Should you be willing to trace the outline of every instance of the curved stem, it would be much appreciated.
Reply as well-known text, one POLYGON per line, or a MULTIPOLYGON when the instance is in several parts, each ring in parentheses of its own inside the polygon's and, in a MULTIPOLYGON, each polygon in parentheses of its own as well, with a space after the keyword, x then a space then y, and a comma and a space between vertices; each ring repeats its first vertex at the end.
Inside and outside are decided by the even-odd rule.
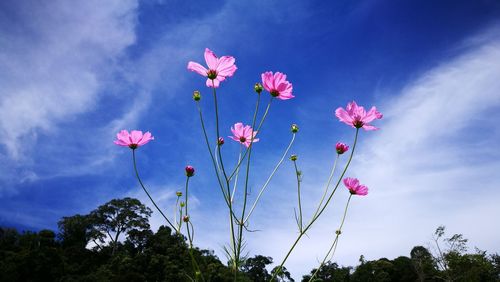
MULTIPOLYGON (((273 96, 271 99, 268 104, 265 111, 263 116, 261 120, 257 129, 253 131, 257 132, 255 138, 260 133, 260 129, 264 122, 266 118, 269 111, 273 96)), ((232 172, 229 177, 229 180, 231 180, 234 175, 235 174, 237 169, 241 166, 242 162, 245 158, 248 153, 251 146, 249 146, 244 152, 240 162, 237 165, 232 172)))
POLYGON ((199 113, 202 129, 207 147, 208 150, 211 157, 212 161, 220 188, 223 195, 225 201, 229 208, 229 197, 226 193, 225 189, 219 174, 218 167, 216 160, 213 153, 212 152, 208 138, 201 109, 199 102, 196 102, 199 113))
POLYGON ((325 190, 320 201, 316 210, 313 216, 313 218, 316 216, 327 194, 331 181, 333 178, 334 174, 338 159, 339 159, 339 154, 337 154, 336 158, 328 179, 327 183, 325 187, 325 190))
POLYGON ((281 158, 264 184, 259 193, 250 211, 247 216, 243 222, 244 223, 246 223, 249 219, 255 208, 261 196, 267 187, 277 170, 281 165, 284 159, 288 153, 294 141, 296 135, 293 132, 292 138, 289 144, 281 158))
POLYGON ((132 150, 133 160, 133 164, 135 173, 140 185, 143 189, 145 193, 146 193, 150 200, 163 217, 172 228, 174 230, 176 230, 175 226, 172 223, 165 215, 157 205, 151 196, 148 191, 145 187, 139 175, 136 163, 135 149, 132 150))
POLYGON ((298 198, 299 217, 298 222, 299 228, 299 232, 302 232, 302 225, 303 227, 302 220, 302 215, 301 200, 300 185, 301 181, 300 177, 300 173, 297 167, 296 161, 293 161, 296 173, 297 182, 298 198))
MULTIPOLYGON (((236 192, 237 185, 239 172, 239 168, 238 168, 235 179, 233 189, 231 196, 231 202, 234 202, 234 196, 236 192)), ((242 151, 242 146, 240 146, 240 150, 237 164, 238 163, 241 161, 242 151)))
POLYGON ((352 194, 350 194, 344 212, 342 220, 340 226, 336 231, 336 236, 333 243, 332 244, 324 258, 317 269, 314 273, 309 280, 309 282, 312 282, 314 278, 325 263, 325 262, 330 255, 330 260, 332 259, 335 253, 338 243, 339 237, 342 231, 342 228, 344 224, 349 204, 352 197, 352 194))
MULTIPOLYGON (((185 207, 184 205, 185 216, 187 216, 188 218, 188 223, 190 219, 189 220, 188 206, 188 189, 190 176, 186 176, 185 191, 185 207)), ((187 223, 186 222, 186 227, 188 235, 188 238, 190 242, 190 246, 192 247, 192 238, 189 231, 189 227, 187 223)))
MULTIPOLYGON (((246 172, 244 188, 243 203, 241 216, 238 233, 237 242, 237 258, 239 261, 241 252, 243 232, 244 226, 244 221, 247 203, 248 195, 248 188, 250 168, 251 156, 253 145, 252 147, 255 137, 254 133, 255 131, 255 124, 258 112, 260 101, 260 92, 258 95, 256 104, 252 121, 252 130, 250 143, 248 151, 248 155, 246 168, 246 172)), ((272 102, 269 102, 269 106, 270 104, 272 102)))
POLYGON ((342 180, 352 160, 353 155, 355 151, 356 146, 359 133, 359 128, 357 128, 356 131, 355 138, 353 143, 353 147, 349 158, 347 163, 336 184, 335 187, 330 195, 324 205, 320 210, 315 217, 313 217, 309 225, 307 226, 310 226, 316 221, 326 208, 328 205, 342 180))
MULTIPOLYGON (((217 137, 216 135, 216 140, 218 140, 220 136, 219 124, 219 120, 218 107, 216 91, 214 84, 213 90, 214 104, 215 113, 216 127, 216 131, 217 137)), ((224 177, 224 178, 228 183, 228 178, 225 171, 222 157, 221 153, 220 146, 217 146, 217 152, 219 159, 220 167, 223 173, 224 177)), ((228 190, 229 188, 229 184, 228 185, 228 190)), ((213 84, 213 79, 212 82, 213 84)))
MULTIPOLYGON (((356 129, 355 138, 353 143, 353 147, 348 161, 342 173, 339 178, 338 182, 337 182, 333 191, 332 192, 324 205, 316 215, 312 218, 310 222, 303 230, 299 235, 284 259, 277 270, 275 274, 281 271, 282 268, 284 264, 302 236, 309 230, 315 221, 319 218, 326 208, 331 200, 340 183, 352 160, 353 155, 356 147, 358 135, 359 133, 359 128, 356 129)), ((273 275, 270 281, 274 279, 276 275, 273 275)))

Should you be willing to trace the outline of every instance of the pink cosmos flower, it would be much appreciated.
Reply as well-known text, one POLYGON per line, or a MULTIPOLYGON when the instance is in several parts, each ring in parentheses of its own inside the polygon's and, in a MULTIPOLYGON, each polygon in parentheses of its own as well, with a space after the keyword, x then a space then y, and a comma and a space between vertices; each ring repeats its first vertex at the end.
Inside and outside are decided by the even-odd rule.
POLYGON ((257 142, 260 140, 257 138, 255 138, 257 131, 253 131, 252 127, 248 125, 245 126, 241 123, 236 123, 231 129, 233 136, 229 136, 229 139, 230 138, 238 142, 239 142, 247 147, 249 147, 251 143, 253 137, 253 143, 257 142))
POLYGON ((295 97, 292 93, 293 88, 291 83, 286 80, 286 75, 280 72, 273 73, 269 71, 261 74, 262 79, 262 83, 265 90, 269 92, 272 96, 282 100, 287 100, 295 97))
POLYGON ((336 151, 339 155, 344 153, 348 151, 349 147, 349 146, 343 143, 339 142, 337 142, 336 147, 335 145, 336 151))
POLYGON ((355 195, 364 196, 368 194, 368 188, 364 185, 362 185, 360 184, 358 179, 348 177, 343 179, 344 184, 349 190, 352 195, 355 195))
POLYGON ((372 107, 367 113, 362 106, 358 106, 354 101, 347 104, 346 110, 340 107, 336 109, 335 114, 338 119, 342 122, 355 128, 362 128, 368 131, 373 130, 377 130, 377 128, 369 124, 371 122, 376 119, 380 119, 384 116, 376 110, 376 107, 372 107))
POLYGON ((117 135, 117 140, 113 141, 116 145, 130 147, 128 148, 134 149, 138 148, 140 146, 147 144, 150 140, 154 140, 154 138, 149 131, 143 134, 143 131, 133 130, 130 133, 126 130, 121 130, 117 135))
POLYGON ((231 77, 237 69, 235 62, 235 58, 231 56, 222 56, 221 58, 217 58, 217 57, 210 49, 206 48, 204 55, 205 59, 208 69, 198 63, 192 61, 188 62, 187 69, 195 72, 208 78, 206 82, 207 87, 218 88, 220 83, 220 82, 224 81, 227 77, 231 77))

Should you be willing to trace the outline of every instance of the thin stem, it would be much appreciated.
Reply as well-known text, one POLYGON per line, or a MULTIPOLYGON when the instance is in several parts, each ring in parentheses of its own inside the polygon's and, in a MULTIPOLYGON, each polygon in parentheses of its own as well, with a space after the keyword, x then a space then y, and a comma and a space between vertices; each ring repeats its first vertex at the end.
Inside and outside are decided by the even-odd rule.
MULTIPOLYGON (((250 168, 251 156, 253 145, 252 147, 255 137, 255 125, 257 117, 260 101, 261 96, 259 92, 256 104, 252 121, 252 127, 251 138, 249 146, 248 153, 246 169, 245 183, 244 188, 243 203, 240 223, 238 232, 237 251, 237 259, 239 260, 241 252, 243 232, 244 226, 244 222, 246 209, 248 196, 248 188, 250 168)), ((268 103, 270 104, 272 100, 268 103)))
POLYGON ((212 152, 205 127, 202 113, 201 108, 199 104, 199 102, 197 102, 197 106, 199 113, 202 129, 205 139, 208 150, 212 160, 213 166, 214 167, 218 182, 225 201, 229 208, 229 197, 224 189, 224 186, 221 179, 220 178, 219 172, 217 167, 218 167, 216 160, 213 153, 212 152))
POLYGON ((281 158, 264 184, 259 193, 250 211, 245 219, 243 223, 246 223, 249 219, 255 208, 261 196, 265 190, 276 172, 281 165, 284 159, 287 155, 295 139, 295 133, 294 133, 290 142, 284 153, 281 158))
MULTIPOLYGON (((233 249, 236 250, 234 230, 233 215, 236 219, 236 216, 233 211, 231 199, 231 194, 229 180, 226 174, 221 153, 220 146, 217 146, 217 154, 219 158, 219 162, 213 164, 216 170, 219 163, 226 183, 227 193, 223 192, 229 209, 230 225, 231 239, 233 243, 233 249)), ((217 141, 220 136, 219 123, 219 118, 218 109, 217 96, 215 86, 213 80, 212 81, 214 101, 215 114, 216 126, 216 135, 217 141)), ((222 183, 221 184, 221 189, 224 190, 222 183)), ((236 265, 233 264, 236 270, 236 265)), ((220 182, 220 177, 219 180, 220 182)))
MULTIPOLYGON (((259 133, 260 133, 260 129, 263 124, 263 123, 265 120, 269 111, 271 103, 273 99, 273 97, 271 97, 271 99, 268 104, 265 111, 263 116, 259 124, 259 127, 253 132, 256 132, 256 138, 259 133)), ((232 172, 229 177, 229 180, 231 180, 234 175, 235 174, 237 169, 241 166, 242 162, 245 158, 248 153, 251 146, 249 146, 245 151, 243 154, 241 161, 239 162, 232 172)))
MULTIPOLYGON (((219 125, 219 120, 218 107, 216 91, 214 84, 212 79, 213 91, 214 103, 215 113, 216 127, 216 131, 217 137, 216 135, 216 140, 218 140, 220 136, 219 125)), ((222 157, 221 153, 220 146, 217 146, 217 153, 219 157, 219 159, 220 167, 223 173, 225 179, 227 183, 228 188, 229 190, 228 178, 225 171, 222 157)))
POLYGON ((331 200, 333 196, 340 184, 352 160, 352 159, 356 146, 359 133, 359 128, 357 128, 356 131, 355 138, 353 144, 353 148, 352 148, 350 156, 347 163, 336 184, 335 187, 325 203, 316 216, 312 218, 311 222, 310 222, 309 226, 313 224, 316 221, 326 208, 331 200))
MULTIPOLYGON (((185 207, 184 205, 185 216, 187 216, 188 218, 188 222, 190 219, 189 220, 188 206, 188 189, 190 176, 186 176, 185 191, 185 207)), ((186 224, 187 231, 189 240, 190 242, 191 247, 192 245, 192 239, 190 235, 189 230, 188 224, 186 224)), ((183 220, 182 218, 181 220, 183 220)))
POLYGON ((298 222, 299 228, 299 232, 302 232, 302 225, 303 227, 302 220, 302 215, 301 200, 300 185, 301 181, 300 176, 300 172, 297 167, 296 161, 293 161, 296 173, 297 182, 298 198, 299 217, 298 222))
POLYGON ((340 155, 338 153, 335 159, 334 164, 331 171, 327 182, 325 186, 325 190, 320 201, 316 210, 313 216, 313 218, 316 216, 327 194, 331 181, 333 178, 336 166, 340 155))
POLYGON ((172 228, 174 230, 176 230, 175 226, 172 223, 165 215, 157 205, 151 196, 148 191, 145 187, 139 175, 136 163, 135 149, 132 150, 133 160, 133 164, 135 173, 138 180, 145 193, 146 193, 150 200, 163 217, 172 228))
POLYGON ((309 281, 310 282, 312 282, 314 277, 315 277, 321 268, 325 263, 325 262, 330 255, 330 260, 332 259, 335 253, 338 243, 339 237, 342 231, 342 228, 344 224, 349 204, 352 197, 352 194, 350 194, 346 205, 341 223, 339 228, 335 231, 336 235, 335 239, 327 253, 317 269, 311 277, 309 281))
MULTIPOLYGON (((235 177, 234 184, 231 198, 231 202, 234 202, 234 196, 236 192, 237 185, 239 172, 239 167, 238 169, 235 177)), ((237 164, 238 163, 241 161, 242 151, 242 146, 240 146, 240 150, 237 164)))
POLYGON ((331 200, 341 181, 350 164, 356 147, 358 135, 359 133, 359 128, 357 128, 356 131, 354 140, 353 145, 349 159, 342 173, 339 178, 338 182, 337 182, 333 191, 332 192, 324 205, 316 215, 312 217, 311 221, 310 222, 303 230, 299 235, 286 256, 281 263, 278 268, 276 273, 274 274, 270 280, 271 281, 275 278, 276 274, 277 273, 280 272, 284 264, 302 236, 309 230, 315 221, 319 218, 326 208, 331 200))

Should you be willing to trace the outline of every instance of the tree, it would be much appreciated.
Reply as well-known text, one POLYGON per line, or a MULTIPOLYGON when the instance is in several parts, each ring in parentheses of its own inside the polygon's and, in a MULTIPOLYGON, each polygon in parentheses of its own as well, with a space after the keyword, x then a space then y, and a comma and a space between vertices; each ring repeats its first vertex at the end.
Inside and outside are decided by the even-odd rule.
MULTIPOLYGON (((350 277, 351 267, 340 267, 337 263, 329 261, 323 265, 316 275, 314 281, 336 281, 340 282, 349 281, 350 277)), ((301 282, 308 282, 313 274, 315 273, 317 269, 313 269, 309 275, 304 275, 301 282)))
POLYGON ((434 259, 432 255, 426 247, 420 246, 415 246, 410 253, 411 260, 416 272, 418 276, 418 281, 429 281, 435 277, 438 273, 434 259))
POLYGON ((137 199, 127 197, 122 199, 114 199, 105 204, 100 206, 95 210, 90 213, 90 218, 93 230, 98 232, 91 232, 91 234, 96 234, 93 239, 99 239, 102 244, 103 242, 103 235, 108 237, 111 242, 112 248, 112 254, 114 256, 121 234, 126 234, 131 232, 135 233, 146 230, 149 230, 150 226, 148 220, 152 213, 152 211, 144 205, 137 199))
POLYGON ((58 237, 62 244, 64 248, 69 248, 71 247, 79 249, 84 249, 92 239, 96 239, 102 240, 105 236, 93 228, 93 223, 89 215, 81 215, 77 214, 69 217, 63 217, 58 223, 59 232, 58 237))
MULTIPOLYGON (((277 279, 272 281, 287 282, 293 282, 295 281, 291 276, 290 272, 283 266, 280 271, 281 272, 277 273, 275 279, 277 279)), ((278 271, 279 267, 280 266, 277 266, 273 268, 271 272, 271 275, 273 275, 278 271)))
POLYGON ((260 255, 256 255, 255 257, 247 259, 242 266, 242 272, 246 274, 247 277, 251 279, 251 281, 269 281, 272 277, 266 269, 266 265, 270 265, 273 261, 272 258, 260 255))

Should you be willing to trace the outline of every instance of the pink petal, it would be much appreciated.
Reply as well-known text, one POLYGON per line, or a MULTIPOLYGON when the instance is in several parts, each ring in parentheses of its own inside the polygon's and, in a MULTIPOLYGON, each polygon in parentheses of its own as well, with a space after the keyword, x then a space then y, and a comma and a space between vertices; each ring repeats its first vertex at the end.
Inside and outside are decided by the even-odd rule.
POLYGON ((208 70, 204 67, 198 63, 190 61, 188 64, 187 69, 191 71, 197 72, 197 73, 206 77, 208 72, 208 70))
POLYGON ((216 70, 218 74, 225 77, 229 77, 233 75, 237 68, 234 64, 235 62, 235 58, 230 56, 224 56, 219 59, 219 63, 217 68, 216 70))
POLYGON ((262 82, 263 86, 266 91, 271 92, 273 89, 274 91, 274 86, 273 82, 274 80, 273 73, 269 71, 261 74, 262 82))
POLYGON ((207 79, 206 84, 207 87, 216 88, 218 88, 220 83, 220 82, 217 78, 213 80, 209 79, 207 79))
POLYGON ((376 127, 368 124, 365 124, 361 127, 365 130, 368 131, 378 130, 380 129, 376 127))
POLYGON ((138 145, 141 146, 146 144, 150 141, 155 139, 154 138, 151 134, 150 132, 145 132, 141 140, 139 141, 138 145))
POLYGON ((229 138, 235 141, 240 142, 239 138, 232 136, 228 136, 229 138))
POLYGON ((376 107, 372 107, 365 116, 362 120, 364 123, 368 123, 376 119, 380 119, 382 118, 382 114, 376 110, 376 107))
POLYGON ((138 144, 138 143, 142 138, 143 134, 142 131, 134 130, 132 130, 130 136, 130 142, 133 144, 138 144))
POLYGON ((340 121, 351 126, 353 126, 353 118, 349 115, 347 111, 340 107, 335 110, 335 114, 337 118, 339 118, 340 121))
POLYGON ((216 70, 218 65, 218 60, 216 56, 210 49, 206 48, 205 51, 204 56, 209 69, 214 70, 216 70))
POLYGON ((124 142, 121 140, 116 140, 113 142, 117 145, 122 146, 127 146, 128 148, 129 144, 125 142, 124 142))

